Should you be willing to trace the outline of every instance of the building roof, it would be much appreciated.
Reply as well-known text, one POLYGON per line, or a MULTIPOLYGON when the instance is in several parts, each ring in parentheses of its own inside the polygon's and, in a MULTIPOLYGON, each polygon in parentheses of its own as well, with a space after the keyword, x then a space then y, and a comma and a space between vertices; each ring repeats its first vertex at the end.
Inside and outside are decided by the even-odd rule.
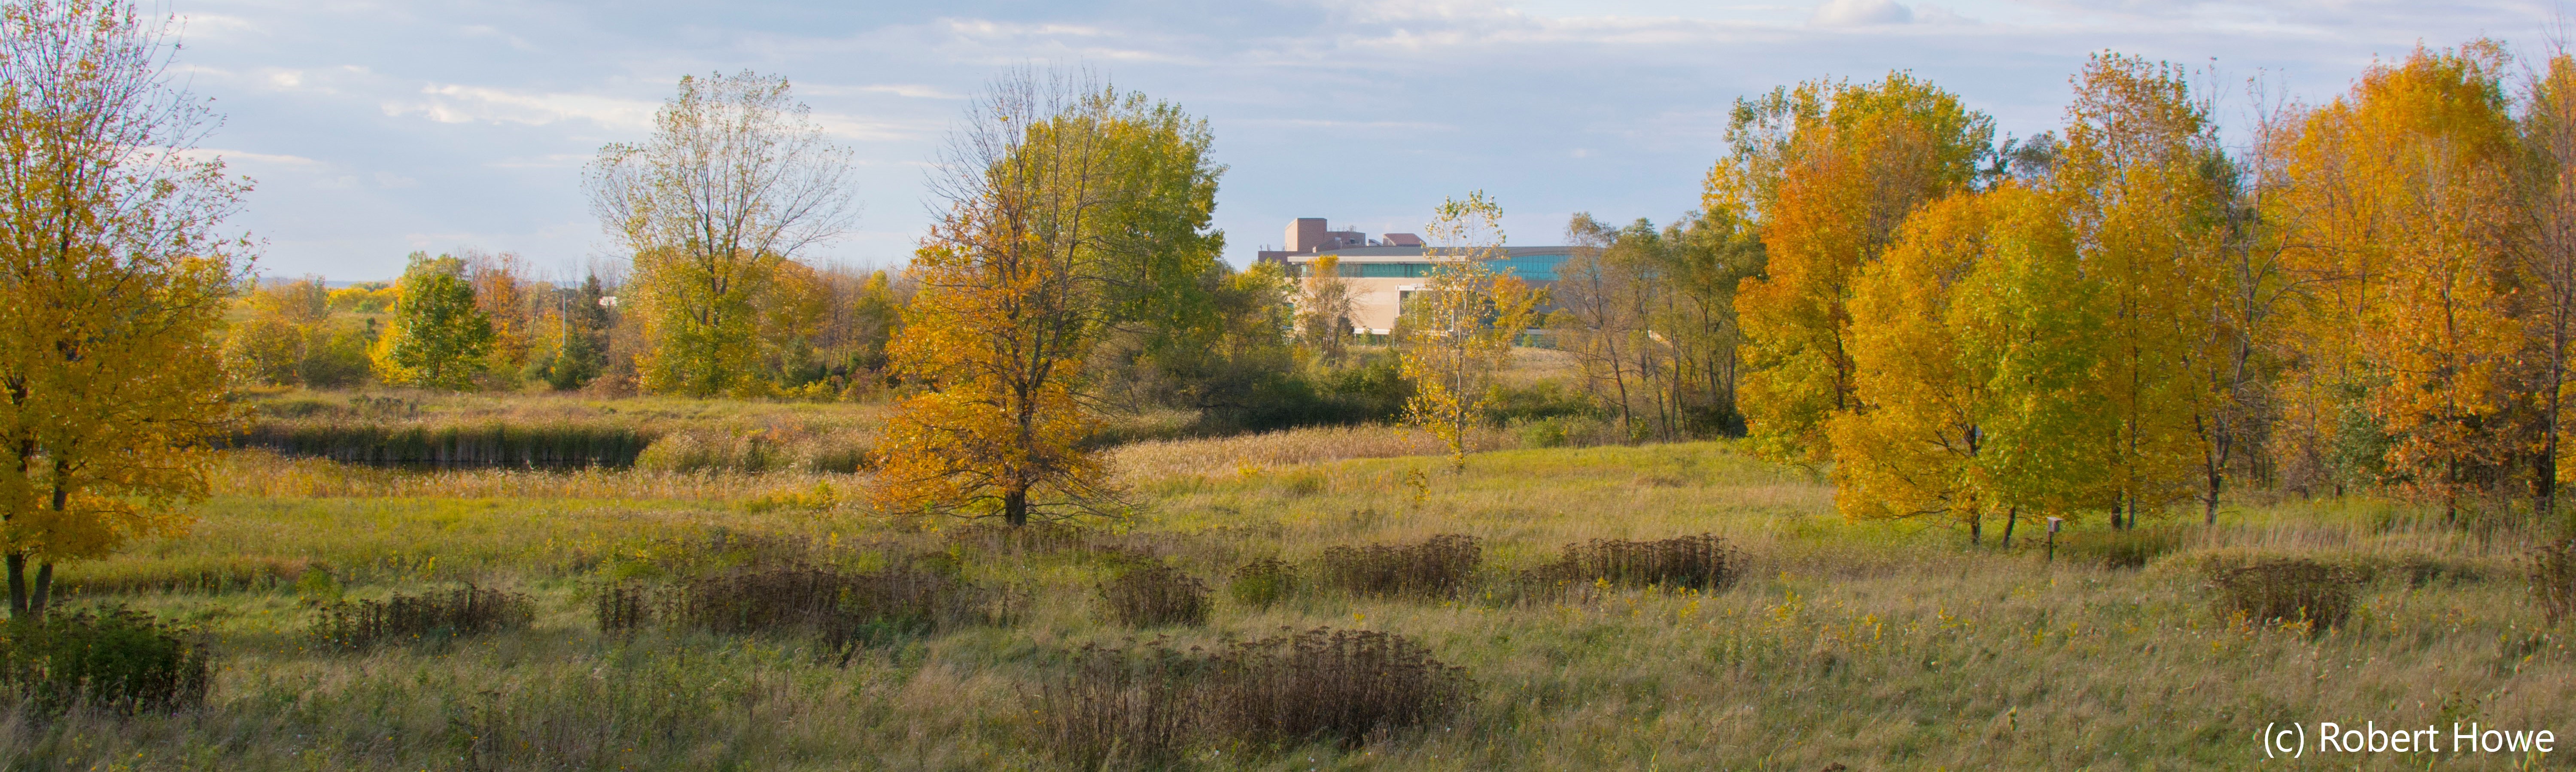
MULTIPOLYGON (((1418 262, 1426 259, 1429 248, 1416 246, 1410 247, 1381 246, 1377 247, 1355 247, 1295 253, 1265 253, 1265 256, 1276 255, 1290 262, 1309 262, 1324 255, 1337 255, 1342 262, 1418 262)), ((1570 246, 1532 246, 1528 247, 1509 247, 1503 250, 1507 258, 1537 256, 1570 255, 1575 248, 1570 246)))

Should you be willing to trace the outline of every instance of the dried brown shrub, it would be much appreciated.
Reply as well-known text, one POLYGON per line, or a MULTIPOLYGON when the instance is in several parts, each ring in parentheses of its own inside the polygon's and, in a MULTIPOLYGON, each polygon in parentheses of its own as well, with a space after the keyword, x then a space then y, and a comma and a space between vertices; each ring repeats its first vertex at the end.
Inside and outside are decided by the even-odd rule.
POLYGON ((1212 735, 1257 746, 1278 747, 1329 737, 1349 748, 1395 730, 1418 727, 1448 718, 1471 699, 1472 683, 1463 669, 1439 662, 1420 642, 1381 631, 1317 629, 1231 645, 1216 655, 1203 719, 1212 735))
POLYGON ((1181 758, 1196 736, 1205 690, 1198 676, 1206 669, 1206 658, 1176 651, 1158 641, 1143 646, 1105 647, 1090 644, 1067 654, 1057 670, 1043 683, 1039 697, 1046 750, 1069 765, 1088 770, 1169 766, 1181 758))
POLYGON ((1462 669, 1439 662, 1419 642, 1386 632, 1320 628, 1252 641, 1227 644, 1214 651, 1173 649, 1162 640, 1119 647, 1086 646, 1070 653, 1041 687, 1043 736, 1048 751, 1069 764, 1087 769, 1169 766, 1180 761, 1194 744, 1208 742, 1261 752, 1327 738, 1348 748, 1451 717, 1472 698, 1473 683, 1462 669))
POLYGON ((860 648, 931 631, 970 624, 1006 623, 1016 616, 1021 598, 1008 590, 973 585, 948 574, 906 561, 878 571, 854 572, 811 565, 747 570, 697 578, 664 587, 650 613, 671 626, 725 634, 819 633, 828 649, 838 653, 844 663, 860 648))
POLYGON ((1533 571, 1528 578, 1558 582, 1587 582, 1598 580, 1628 586, 1688 587, 1706 590, 1725 588, 1740 578, 1744 571, 1743 556, 1717 536, 1703 534, 1648 541, 1601 539, 1566 546, 1559 560, 1533 571))
POLYGON ((320 606, 309 633, 320 642, 353 650, 390 642, 431 640, 439 641, 525 628, 534 617, 534 603, 528 595, 470 585, 452 590, 411 595, 399 593, 387 600, 338 601, 320 606))
POLYGON ((1098 587, 1099 597, 1113 618, 1125 626, 1144 627, 1176 624, 1196 626, 1205 623, 1208 612, 1208 589, 1203 582, 1176 568, 1158 563, 1149 563, 1120 571, 1098 587))
POLYGON ((1356 595, 1374 597, 1432 597, 1453 595, 1466 587, 1482 563, 1481 543, 1475 537, 1459 534, 1441 534, 1418 544, 1328 548, 1317 558, 1312 572, 1320 585, 1337 588, 1356 595))
POLYGON ((2208 567, 2209 584, 2215 592, 2215 609, 2222 619, 2252 622, 2304 623, 2319 631, 2342 624, 2356 605, 2357 588, 2365 579, 2352 569, 2304 559, 2269 558, 2237 566, 2213 564, 2208 567))

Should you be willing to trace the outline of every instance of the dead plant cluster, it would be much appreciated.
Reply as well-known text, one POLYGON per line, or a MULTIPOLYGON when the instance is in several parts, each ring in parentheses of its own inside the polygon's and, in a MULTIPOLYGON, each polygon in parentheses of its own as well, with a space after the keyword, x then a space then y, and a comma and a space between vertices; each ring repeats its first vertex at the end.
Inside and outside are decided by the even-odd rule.
POLYGON ((1396 545, 1339 546, 1325 549, 1315 561, 1311 571, 1318 584, 1366 597, 1446 597, 1466 589, 1481 565, 1482 551, 1478 538, 1461 534, 1441 534, 1416 544, 1396 545))
POLYGON ((1008 622, 1020 605, 1014 593, 961 581, 954 574, 908 560, 873 572, 808 565, 751 568, 686 579, 651 588, 634 582, 612 584, 601 589, 593 610, 602 631, 634 630, 656 622, 671 627, 731 635, 814 633, 845 662, 857 649, 960 625, 1008 622))
POLYGON ((1207 649, 1176 650, 1161 641, 1124 647, 1087 646, 1069 654, 1064 667, 1042 686, 1047 745, 1060 759, 1087 769, 1169 765, 1199 743, 1258 753, 1325 739, 1353 748, 1404 729, 1423 727, 1449 718, 1470 701, 1474 686, 1463 669, 1441 663, 1420 643, 1390 632, 1320 628, 1207 649))
POLYGON ((2301 558, 2267 558, 2236 566, 2213 564, 2207 568, 2209 584, 2215 592, 2216 613, 2223 619, 2259 623, 2303 623, 2319 631, 2343 624, 2357 603, 2357 589, 2365 578, 2352 569, 2301 558))
POLYGON ((1561 558, 1532 572, 1534 578, 1559 582, 1588 582, 1598 580, 1624 586, 1686 587, 1707 590, 1721 589, 1740 579, 1745 570, 1742 555, 1719 537, 1703 534, 1648 541, 1597 539, 1565 546, 1561 558))
POLYGON ((319 642, 347 649, 360 649, 386 643, 448 640, 524 628, 534 619, 534 602, 528 595, 468 585, 456 589, 415 594, 397 594, 386 600, 338 601, 321 605, 308 632, 319 642))
POLYGON ((1200 580, 1177 568, 1157 561, 1120 570, 1098 587, 1099 597, 1110 616, 1122 624, 1133 627, 1204 624, 1209 612, 1208 587, 1200 580))

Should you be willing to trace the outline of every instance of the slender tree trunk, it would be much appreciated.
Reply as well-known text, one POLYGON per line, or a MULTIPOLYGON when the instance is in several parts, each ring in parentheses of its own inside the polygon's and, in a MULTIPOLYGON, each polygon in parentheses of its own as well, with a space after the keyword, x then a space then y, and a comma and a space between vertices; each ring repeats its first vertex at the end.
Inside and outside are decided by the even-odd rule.
POLYGON ((2010 549, 2018 517, 2018 506, 2008 508, 2007 521, 2002 538, 2002 546, 2006 551, 2010 549))
POLYGON ((1971 513, 1969 520, 1972 546, 1981 545, 1982 527, 1982 513, 1971 513))
POLYGON ((49 561, 40 563, 33 585, 28 604, 31 619, 42 620, 48 611, 50 586, 54 564, 49 561))
POLYGON ((28 599, 24 568, 26 555, 22 552, 12 552, 7 555, 5 560, 10 598, 11 618, 15 620, 30 620, 28 599))

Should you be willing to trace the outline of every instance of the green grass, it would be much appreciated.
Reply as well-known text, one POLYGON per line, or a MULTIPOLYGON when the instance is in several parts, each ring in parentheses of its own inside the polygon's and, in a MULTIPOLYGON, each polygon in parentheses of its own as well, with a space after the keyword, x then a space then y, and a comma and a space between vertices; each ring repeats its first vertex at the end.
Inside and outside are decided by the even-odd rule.
MULTIPOLYGON (((2275 720, 2420 726, 2453 720, 2575 733, 2576 665, 2569 624, 2544 627, 2513 561, 2536 536, 2511 527, 2448 528, 2408 507, 2364 500, 2234 507, 2214 530, 2179 521, 2183 534, 2133 570, 2068 555, 2044 563, 2038 539, 1972 549, 1962 533, 1917 523, 1849 523, 1832 514, 1830 488, 1805 472, 1756 462, 1725 443, 1481 453, 1456 477, 1436 457, 1369 458, 1310 464, 1224 464, 1139 482, 1147 513, 1085 535, 1077 550, 998 551, 878 519, 848 501, 864 480, 849 475, 469 472, 418 475, 246 457, 193 533, 63 569, 65 585, 98 588, 71 602, 124 601, 198 627, 219 656, 210 704, 191 714, 0 724, 0 763, 12 769, 1052 769, 1033 711, 1054 650, 1161 636, 1182 647, 1328 625, 1404 633, 1474 678, 1476 701, 1452 723, 1346 750, 1324 744, 1254 753, 1198 748, 1185 765, 1211 769, 1921 769, 2346 768, 2357 759, 2263 762, 2253 734, 2275 720), (791 635, 728 637, 661 629, 603 637, 590 620, 590 589, 715 529, 809 539, 831 561, 942 551, 960 559, 965 580, 1027 589, 1034 602, 1020 621, 897 639, 837 666, 816 640, 791 635), (1651 539, 1706 532, 1724 537, 1751 561, 1746 579, 1720 591, 1598 586, 1521 602, 1484 589, 1453 599, 1366 599, 1310 589, 1252 608, 1218 591, 1206 626, 1131 630, 1106 621, 1094 588, 1138 554, 1158 557, 1215 587, 1257 557, 1307 562, 1330 546, 1415 542, 1446 532, 1482 539, 1488 577, 1539 566, 1590 538, 1651 539), (345 654, 307 639, 310 605, 326 597, 377 597, 464 581, 531 594, 539 615, 524 632, 345 654), (2299 556, 2372 570, 2350 621, 2327 632, 2234 624, 2215 613, 2202 565, 2257 556, 2299 556), (193 585, 150 580, 230 565, 267 580, 193 585)), ((2508 759, 2442 759, 2445 767, 2508 768, 2508 759)), ((2076 523, 2068 537, 2100 539, 2097 523, 2076 523)))

